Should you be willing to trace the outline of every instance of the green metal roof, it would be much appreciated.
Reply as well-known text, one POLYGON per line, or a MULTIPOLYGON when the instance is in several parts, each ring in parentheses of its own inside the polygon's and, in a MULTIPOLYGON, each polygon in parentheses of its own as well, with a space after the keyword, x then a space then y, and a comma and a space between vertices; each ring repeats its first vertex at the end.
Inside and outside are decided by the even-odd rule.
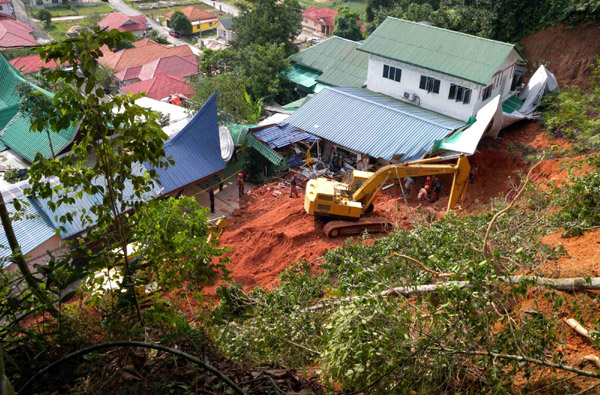
POLYGON ((308 88, 313 88, 317 84, 317 80, 320 74, 320 73, 297 64, 292 66, 286 75, 288 79, 303 87, 308 88))
MULTIPOLYGON (((31 84, 34 89, 38 90, 51 97, 53 95, 26 80, 8 63, 4 57, 0 55, 0 85, 4 88, 0 89, 0 132, 1 130, 0 142, 4 145, 9 147, 31 162, 39 151, 45 158, 51 158, 52 154, 49 145, 47 131, 35 132, 30 130, 31 123, 28 117, 20 113, 20 99, 15 90, 17 85, 24 82, 31 84)), ((54 153, 57 154, 64 150, 74 139, 77 129, 73 126, 56 133, 50 132, 54 153)))
POLYGON ((298 109, 305 101, 311 97, 313 96, 311 95, 309 95, 289 103, 283 106, 283 108, 290 111, 294 111, 298 109))
POLYGON ((248 134, 246 138, 246 143, 257 151, 276 166, 280 164, 284 159, 284 158, 275 151, 269 147, 269 146, 255 138, 252 134, 248 134))
POLYGON ((357 51, 360 43, 335 36, 323 41, 323 42, 291 56, 289 58, 292 62, 318 71, 322 73, 318 78, 318 82, 329 85, 347 87, 362 87, 365 83, 367 78, 368 60, 368 56, 366 53, 357 51))
POLYGON ((223 126, 225 126, 228 130, 230 134, 235 145, 242 144, 248 132, 248 129, 256 127, 257 125, 227 124, 223 126))
POLYGON ((515 111, 516 111, 520 110, 523 105, 524 101, 520 99, 515 96, 509 98, 502 103, 502 110, 504 113, 511 114, 515 111))
POLYGON ((487 84, 514 48, 513 45, 419 23, 388 17, 365 41, 357 50, 432 70, 482 85, 487 84))

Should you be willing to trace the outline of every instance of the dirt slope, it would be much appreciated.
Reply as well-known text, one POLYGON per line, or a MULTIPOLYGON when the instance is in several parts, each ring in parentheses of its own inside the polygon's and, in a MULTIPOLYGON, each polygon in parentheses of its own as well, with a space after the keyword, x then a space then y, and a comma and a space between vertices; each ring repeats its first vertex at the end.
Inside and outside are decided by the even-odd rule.
POLYGON ((561 23, 544 29, 521 40, 524 47, 523 53, 528 61, 527 65, 532 73, 539 64, 548 62, 547 66, 551 72, 555 74, 560 85, 577 85, 585 88, 589 87, 589 78, 591 74, 589 67, 594 62, 594 57, 600 55, 600 27, 581 23, 572 29, 561 23))

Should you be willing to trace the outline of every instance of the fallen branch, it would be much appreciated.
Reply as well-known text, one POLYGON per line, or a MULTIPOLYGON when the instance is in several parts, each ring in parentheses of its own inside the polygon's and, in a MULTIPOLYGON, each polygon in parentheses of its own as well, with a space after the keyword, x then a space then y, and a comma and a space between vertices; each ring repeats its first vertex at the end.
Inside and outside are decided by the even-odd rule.
POLYGON ((592 337, 589 334, 588 330, 584 327, 576 320, 572 318, 568 318, 570 319, 565 319, 565 323, 570 327, 577 333, 583 337, 587 340, 591 342, 593 341, 592 337))
POLYGON ((450 277, 454 274, 452 273, 443 273, 435 271, 426 267, 424 264, 417 260, 409 256, 403 255, 395 252, 390 253, 394 256, 406 259, 415 263, 421 267, 424 271, 433 275, 437 278, 446 278, 450 277))
POLYGON ((47 366, 32 376, 17 393, 25 393, 25 389, 39 377, 58 365, 68 360, 107 348, 122 347, 137 347, 148 348, 166 352, 181 357, 202 367, 215 375, 236 393, 244 395, 245 393, 237 385, 221 372, 213 367, 209 364, 187 353, 157 344, 135 341, 122 341, 99 344, 71 353, 47 366))
POLYGON ((587 362, 591 363, 598 369, 600 369, 600 359, 598 356, 590 354, 583 357, 577 360, 575 363, 576 366, 581 366, 587 362))
POLYGON ((491 248, 489 244, 489 239, 492 228, 496 221, 513 207, 524 191, 526 187, 530 180, 530 176, 534 169, 541 164, 545 157, 545 152, 544 152, 541 159, 530 169, 523 184, 517 194, 513 199, 509 205, 495 214, 488 225, 484 239, 482 248, 483 252, 486 257, 491 257, 492 253, 491 248))
POLYGON ((578 374, 580 376, 582 376, 600 379, 600 373, 578 369, 571 366, 560 363, 555 363, 519 355, 505 354, 496 353, 488 351, 472 351, 452 349, 444 347, 438 347, 439 350, 455 354, 459 354, 483 356, 492 357, 498 359, 512 360, 520 362, 525 362, 541 366, 551 367, 550 368, 563 370, 578 374))
MULTIPOLYGON (((306 308, 305 311, 314 311, 350 302, 362 297, 373 298, 377 297, 400 296, 410 296, 415 294, 432 293, 440 289, 447 288, 462 288, 470 286, 470 281, 448 281, 430 284, 414 285, 390 288, 377 294, 364 295, 339 299, 328 299, 321 301, 321 304, 306 308)), ((560 278, 556 279, 523 275, 517 276, 501 277, 497 280, 502 283, 513 284, 528 281, 532 281, 537 286, 545 286, 556 290, 568 292, 573 292, 593 290, 600 290, 600 277, 586 279, 581 277, 573 278, 560 278)))

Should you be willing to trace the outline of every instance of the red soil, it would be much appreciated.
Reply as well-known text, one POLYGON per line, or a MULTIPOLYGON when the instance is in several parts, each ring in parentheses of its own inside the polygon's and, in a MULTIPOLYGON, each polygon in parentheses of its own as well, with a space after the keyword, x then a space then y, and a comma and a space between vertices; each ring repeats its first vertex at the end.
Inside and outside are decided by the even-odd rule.
POLYGON ((600 231, 592 231, 585 233, 579 237, 575 237, 565 238, 561 236, 562 232, 558 231, 542 238, 542 242, 556 248, 562 246, 566 252, 555 261, 546 262, 541 268, 541 272, 546 276, 551 277, 600 277, 600 231))
POLYGON ((541 63, 545 63, 550 71, 555 74, 560 85, 577 85, 583 88, 589 88, 591 72, 589 66, 594 63, 594 57, 600 55, 600 27, 586 24, 579 24, 572 29, 563 24, 558 24, 524 38, 521 41, 524 46, 523 52, 528 62, 527 66, 532 73, 534 68, 541 63))

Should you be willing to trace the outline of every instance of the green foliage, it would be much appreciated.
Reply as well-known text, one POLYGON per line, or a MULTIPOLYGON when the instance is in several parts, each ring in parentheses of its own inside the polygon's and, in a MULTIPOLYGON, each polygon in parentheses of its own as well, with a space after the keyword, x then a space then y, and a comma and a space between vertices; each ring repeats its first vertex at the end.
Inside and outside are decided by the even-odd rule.
POLYGON ((582 234, 586 230, 600 226, 600 155, 597 154, 588 160, 590 166, 592 166, 592 171, 582 176, 577 177, 567 186, 565 191, 558 195, 558 200, 556 203, 561 209, 557 217, 557 224, 563 227, 565 235, 572 236, 577 236, 582 234))
POLYGON ((251 116, 246 120, 250 124, 254 124, 258 123, 262 115, 263 111, 263 99, 261 98, 254 100, 250 97, 246 91, 244 91, 244 98, 249 107, 251 111, 251 116))
POLYGON ((180 11, 175 11, 172 15, 169 21, 169 25, 173 30, 178 32, 184 35, 188 35, 192 33, 192 25, 189 19, 180 11))
POLYGON ((212 95, 216 91, 218 92, 217 99, 217 105, 221 118, 230 120, 239 123, 246 123, 252 118, 252 109, 244 98, 244 93, 249 83, 247 78, 240 74, 234 73, 224 73, 222 74, 201 76, 194 80, 194 100, 190 105, 197 111, 212 95))
POLYGON ((282 47, 284 54, 284 58, 298 51, 297 47, 293 42, 301 31, 302 9, 297 0, 245 0, 236 4, 240 10, 240 15, 234 19, 232 28, 235 32, 235 37, 230 46, 237 50, 244 50, 249 47, 282 47))
POLYGON ((117 44, 116 49, 116 50, 120 50, 134 48, 132 41, 128 40, 122 40, 117 44))
POLYGON ((49 27, 50 26, 52 21, 51 20, 52 16, 50 12, 49 11, 45 9, 42 9, 37 12, 37 18, 44 23, 46 27, 49 27))
POLYGON ((193 289, 199 288, 213 279, 218 269, 222 269, 223 265, 216 258, 222 254, 222 250, 218 248, 218 238, 214 234, 209 238, 211 232, 206 223, 209 218, 205 214, 208 208, 201 208, 196 200, 191 197, 182 197, 177 199, 154 200, 143 206, 133 214, 132 221, 135 225, 132 231, 136 246, 135 255, 147 270, 145 283, 156 282, 160 289, 173 289, 183 286, 184 282, 193 289))
POLYGON ((566 88, 560 92, 546 99, 543 115, 543 126, 555 136, 562 137, 574 143, 575 149, 581 152, 600 151, 600 58, 597 58, 595 63, 592 67, 593 77, 592 86, 587 92, 576 86, 566 88))
MULTIPOLYGON (((242 76, 245 80, 245 90, 254 98, 262 98, 266 103, 274 100, 278 102, 289 102, 291 98, 290 82, 284 75, 290 66, 285 53, 285 45, 267 44, 263 46, 256 44, 250 44, 238 50, 230 49, 219 51, 206 50, 201 60, 200 71, 209 74, 216 74, 229 73, 242 76)), ((243 96, 243 90, 238 93, 243 96)))
POLYGON ((395 2, 376 0, 369 0, 367 8, 368 31, 372 32, 387 16, 391 16, 414 21, 426 21, 433 22, 436 26, 503 41, 514 42, 527 35, 535 32, 547 26, 562 22, 571 25, 581 20, 596 21, 600 18, 600 3, 596 0, 538 0, 524 1, 502 0, 477 0, 473 1, 455 0, 402 0, 395 2))
POLYGON ((338 9, 339 13, 336 17, 335 22, 335 28, 332 34, 340 37, 355 41, 359 41, 363 39, 363 36, 360 27, 357 23, 359 19, 358 13, 350 11, 347 7, 343 6, 338 9))
POLYGON ((161 34, 156 30, 151 30, 148 35, 148 37, 159 44, 166 45, 170 44, 169 43, 168 38, 161 34))
POLYGON ((114 75, 114 71, 111 69, 103 66, 99 66, 96 72, 95 77, 97 81, 97 85, 109 92, 113 92, 117 90, 118 86, 118 82, 114 75))

